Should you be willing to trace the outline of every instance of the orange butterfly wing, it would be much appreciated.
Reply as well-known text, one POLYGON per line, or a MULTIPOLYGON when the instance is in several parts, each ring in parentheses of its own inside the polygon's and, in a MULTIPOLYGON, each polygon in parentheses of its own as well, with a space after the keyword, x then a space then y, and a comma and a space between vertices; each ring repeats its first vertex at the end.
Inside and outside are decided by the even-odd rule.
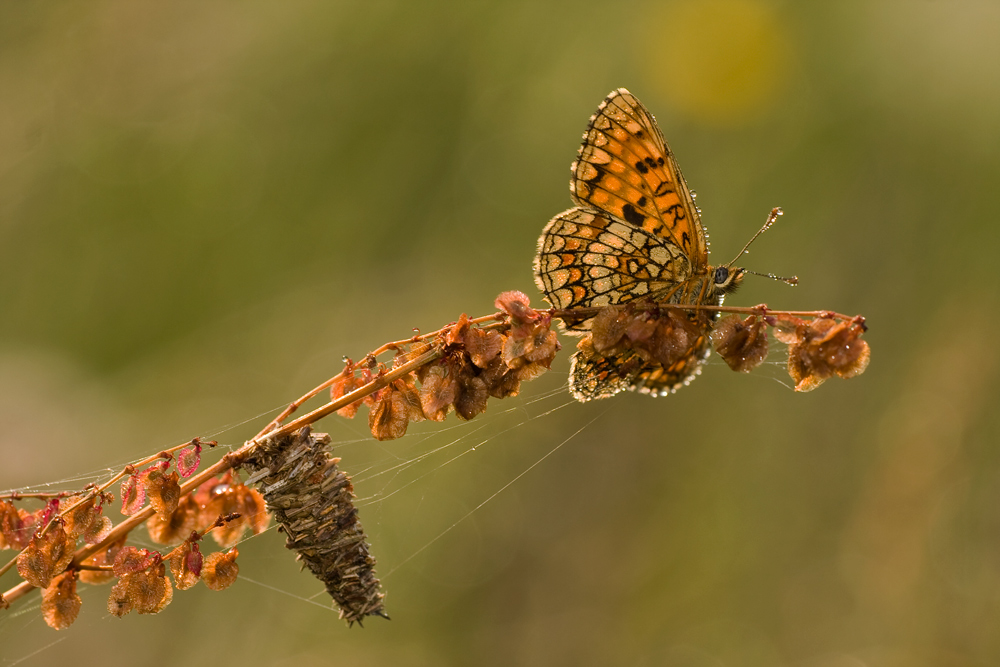
MULTIPOLYGON (((690 262, 677 246, 668 243, 644 230, 613 218, 600 211, 576 207, 559 214, 548 223, 539 240, 539 248, 534 265, 536 282, 554 308, 563 309, 582 307, 599 307, 631 301, 685 280, 690 274, 690 262)), ((576 322, 564 322, 568 332, 589 331, 592 318, 576 322)))
POLYGON ((599 209, 676 245, 690 260, 693 272, 698 273, 708 265, 707 245, 698 210, 676 162, 653 117, 635 96, 622 88, 611 93, 601 104, 591 119, 576 160, 571 167, 573 174, 570 187, 574 200, 582 206, 599 209))

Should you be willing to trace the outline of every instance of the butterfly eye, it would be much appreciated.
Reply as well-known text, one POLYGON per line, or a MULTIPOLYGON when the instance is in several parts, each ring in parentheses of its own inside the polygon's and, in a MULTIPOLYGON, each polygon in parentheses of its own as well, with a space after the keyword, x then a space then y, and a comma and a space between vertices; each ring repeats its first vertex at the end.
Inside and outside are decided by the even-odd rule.
POLYGON ((715 269, 715 275, 714 280, 717 285, 724 285, 727 281, 729 277, 729 270, 726 266, 721 266, 715 269))

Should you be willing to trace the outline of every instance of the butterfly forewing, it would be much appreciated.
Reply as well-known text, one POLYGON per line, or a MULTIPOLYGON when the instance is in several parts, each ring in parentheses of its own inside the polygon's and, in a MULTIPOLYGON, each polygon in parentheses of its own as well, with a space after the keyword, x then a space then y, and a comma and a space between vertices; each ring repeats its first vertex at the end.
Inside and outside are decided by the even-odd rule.
POLYGON ((572 166, 571 192, 578 204, 604 211, 650 233, 670 240, 688 256, 696 269, 707 265, 707 248, 697 209, 671 152, 652 116, 633 95, 623 88, 608 95, 591 120, 576 161, 572 166))

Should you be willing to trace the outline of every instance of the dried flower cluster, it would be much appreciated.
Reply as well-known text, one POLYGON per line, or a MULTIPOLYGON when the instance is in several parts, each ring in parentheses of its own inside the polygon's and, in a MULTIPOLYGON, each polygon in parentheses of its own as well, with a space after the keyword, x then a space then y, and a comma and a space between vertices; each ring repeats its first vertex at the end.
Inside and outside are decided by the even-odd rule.
POLYGON ((798 392, 811 391, 831 377, 851 378, 864 372, 870 360, 870 347, 861 337, 866 329, 863 318, 846 318, 829 314, 807 319, 784 313, 769 313, 762 316, 751 315, 743 320, 735 314, 722 319, 711 334, 716 350, 733 370, 748 372, 764 361, 768 351, 767 325, 773 327, 775 339, 788 345, 787 368, 798 392))
POLYGON ((788 364, 788 373, 796 383, 796 391, 811 391, 834 375, 847 379, 863 373, 870 361, 870 347, 860 337, 866 329, 862 318, 843 320, 825 317, 816 318, 808 321, 790 317, 775 320, 775 338, 789 345, 788 364))
POLYGON ((157 613, 171 601, 174 587, 183 591, 201 581, 212 590, 222 590, 234 582, 239 571, 235 546, 248 529, 256 535, 266 529, 271 509, 297 556, 324 584, 349 625, 372 615, 387 617, 366 536, 354 508, 352 482, 325 449, 330 439, 306 426, 332 411, 353 418, 362 404, 369 406, 369 428, 379 441, 403 436, 410 421, 443 421, 450 411, 468 421, 485 410, 489 399, 518 395, 521 383, 547 371, 560 347, 551 325, 554 317, 577 323, 594 318, 580 346, 592 358, 611 359, 618 366, 601 370, 627 377, 647 363, 668 369, 685 363, 705 347, 708 332, 716 351, 734 371, 748 372, 763 362, 768 353, 768 326, 777 340, 788 345, 788 370, 797 391, 810 391, 832 376, 847 378, 863 373, 870 359, 863 318, 832 313, 771 311, 765 307, 724 309, 748 316, 731 315, 712 325, 718 307, 637 303, 601 308, 537 311, 521 292, 504 292, 495 302, 501 313, 471 321, 466 315, 436 333, 384 345, 356 366, 348 360, 341 373, 289 406, 262 434, 181 486, 200 466, 202 446, 217 444, 196 439, 128 467, 104 485, 63 494, 33 494, 45 504, 32 512, 16 504, 27 497, 14 493, 0 500, 0 549, 16 549, 20 553, 0 571, 15 565, 24 582, 7 593, 19 597, 32 586, 42 588, 42 616, 53 629, 68 628, 81 610, 76 581, 98 584, 115 580, 107 606, 113 615, 157 613), (106 489, 121 479, 121 514, 145 517, 150 538, 158 544, 179 545, 165 553, 125 545, 129 533, 140 517, 115 527, 104 511, 115 499, 106 489), (283 427, 280 422, 304 402, 329 387, 331 403, 283 427), (202 555, 199 542, 208 533, 226 550, 202 555), (388 369, 375 361, 378 354, 391 349, 396 355, 388 369), (252 474, 243 484, 230 469, 243 467, 252 474))
POLYGON ((207 530, 220 546, 227 548, 236 545, 248 529, 255 535, 266 530, 269 520, 263 497, 257 490, 237 481, 231 471, 211 479, 203 483, 194 491, 173 504, 172 512, 157 512, 147 522, 147 528, 152 540, 159 544, 173 544, 187 537, 193 531, 202 532, 207 530), (219 516, 236 518, 214 527, 219 516))
POLYGON ((340 459, 331 457, 326 450, 331 440, 327 434, 312 433, 308 426, 294 434, 259 442, 240 465, 251 474, 250 479, 262 489, 268 507, 287 536, 286 546, 297 552, 297 556, 323 583, 340 610, 340 616, 350 624, 361 623, 366 616, 375 615, 386 617, 380 583, 375 576, 375 559, 369 554, 369 545, 353 504, 353 487, 350 480, 337 466, 340 459))
POLYGON ((76 592, 77 580, 96 585, 118 578, 109 596, 108 610, 119 617, 133 610, 143 613, 157 613, 171 601, 173 588, 165 575, 169 563, 177 589, 189 588, 199 580, 214 590, 222 590, 237 578, 236 550, 214 553, 203 559, 197 543, 209 531, 223 547, 233 546, 247 528, 259 533, 266 528, 268 519, 260 493, 234 481, 232 473, 208 480, 182 498, 179 477, 192 475, 200 461, 201 442, 196 439, 175 456, 167 451, 159 454, 153 464, 140 471, 128 466, 122 475, 122 514, 135 514, 147 499, 156 512, 148 523, 151 538, 161 544, 183 543, 165 556, 157 552, 125 545, 125 536, 103 546, 112 529, 112 521, 102 512, 114 497, 100 489, 84 494, 50 497, 43 507, 32 513, 16 506, 13 501, 0 501, 0 547, 21 549, 15 561, 19 573, 26 583, 42 589, 42 613, 47 624, 56 629, 66 629, 75 619, 82 603, 76 592), (86 545, 103 545, 100 550, 74 565, 74 553, 80 540, 86 545))
POLYGON ((655 362, 666 368, 670 368, 690 354, 690 350, 699 348, 699 341, 711 324, 711 315, 704 311, 687 312, 673 308, 661 309, 637 308, 634 303, 620 306, 609 306, 600 310, 593 320, 590 335, 581 341, 580 347, 591 347, 602 356, 620 355, 629 350, 636 354, 631 358, 635 364, 655 362))
MULTIPOLYGON (((385 440, 403 437, 409 423, 425 420, 442 421, 452 409, 461 419, 468 420, 485 411, 488 399, 518 395, 521 381, 533 379, 549 368, 559 346, 550 315, 530 308, 528 297, 517 291, 500 294, 495 303, 507 315, 503 327, 488 328, 473 326, 464 313, 457 322, 441 331, 434 342, 416 341, 409 345, 400 346, 392 367, 397 368, 437 345, 442 353, 440 359, 405 375, 361 400, 337 410, 343 417, 353 417, 362 403, 369 406, 369 428, 376 439, 385 440)), ((375 377, 372 366, 357 369, 349 359, 346 367, 331 387, 331 399, 335 400, 371 382, 375 377)))

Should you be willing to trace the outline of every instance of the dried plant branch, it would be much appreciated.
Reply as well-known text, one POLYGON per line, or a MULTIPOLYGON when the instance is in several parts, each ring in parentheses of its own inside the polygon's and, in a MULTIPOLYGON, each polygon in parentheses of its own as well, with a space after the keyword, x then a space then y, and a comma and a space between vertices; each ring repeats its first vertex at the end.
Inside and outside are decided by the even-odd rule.
MULTIPOLYGON (((109 607, 118 616, 136 607, 141 613, 156 613, 170 601, 164 563, 169 561, 176 579, 182 572, 188 587, 199 579, 183 568, 202 566, 196 542, 210 531, 234 525, 237 538, 243 528, 240 512, 217 516, 204 530, 183 534, 183 543, 165 555, 121 546, 131 531, 143 522, 184 520, 191 504, 183 504, 207 484, 234 469, 246 467, 289 534, 289 545, 324 582, 348 623, 359 622, 367 615, 385 615, 375 567, 353 506, 350 480, 323 449, 325 435, 311 434, 310 425, 334 412, 351 417, 362 402, 370 406, 369 425, 376 439, 399 438, 409 421, 442 420, 450 409, 466 420, 485 410, 487 399, 516 395, 521 381, 530 379, 547 369, 559 347, 550 325, 555 318, 574 325, 590 321, 580 349, 617 358, 655 361, 675 335, 684 338, 689 317, 679 312, 731 313, 710 333, 717 351, 734 370, 748 371, 767 356, 766 328, 773 328, 775 337, 789 345, 789 371, 799 391, 810 391, 830 376, 851 377, 863 371, 868 359, 864 318, 827 311, 780 311, 763 304, 745 307, 640 302, 599 308, 532 310, 523 294, 508 291, 496 299, 499 312, 473 319, 465 317, 433 332, 385 344, 368 353, 357 366, 347 359, 345 369, 295 400, 252 439, 179 485, 165 470, 191 452, 183 450, 217 443, 196 439, 149 456, 127 466, 100 485, 92 484, 77 492, 9 493, 0 497, 0 546, 17 543, 21 553, 0 569, 0 575, 17 563, 20 573, 42 566, 43 576, 32 575, 0 596, 0 608, 17 601, 39 583, 50 597, 46 621, 55 628, 67 627, 76 614, 75 579, 86 574, 119 576, 109 607), (75 545, 76 535, 66 535, 65 526, 81 509, 113 499, 108 489, 119 481, 147 484, 154 498, 112 528, 70 554, 58 551, 58 544, 75 545), (25 535, 11 528, 26 516, 11 503, 28 498, 47 501, 48 512, 38 511, 30 544, 24 546, 25 535), (330 389, 331 400, 294 420, 282 423, 310 400, 330 389), (135 590, 155 587, 154 597, 137 601, 135 590), (311 476, 301 463, 308 459, 323 475, 311 476), (389 366, 377 359, 390 351, 396 355, 389 366), (333 524, 320 518, 329 515, 339 517, 333 524), (303 525, 302 512, 314 517, 303 525), (91 561, 104 553, 105 562, 91 561)), ((227 554, 215 553, 205 562, 213 577, 210 587, 220 589, 235 577, 235 548, 227 554)))

